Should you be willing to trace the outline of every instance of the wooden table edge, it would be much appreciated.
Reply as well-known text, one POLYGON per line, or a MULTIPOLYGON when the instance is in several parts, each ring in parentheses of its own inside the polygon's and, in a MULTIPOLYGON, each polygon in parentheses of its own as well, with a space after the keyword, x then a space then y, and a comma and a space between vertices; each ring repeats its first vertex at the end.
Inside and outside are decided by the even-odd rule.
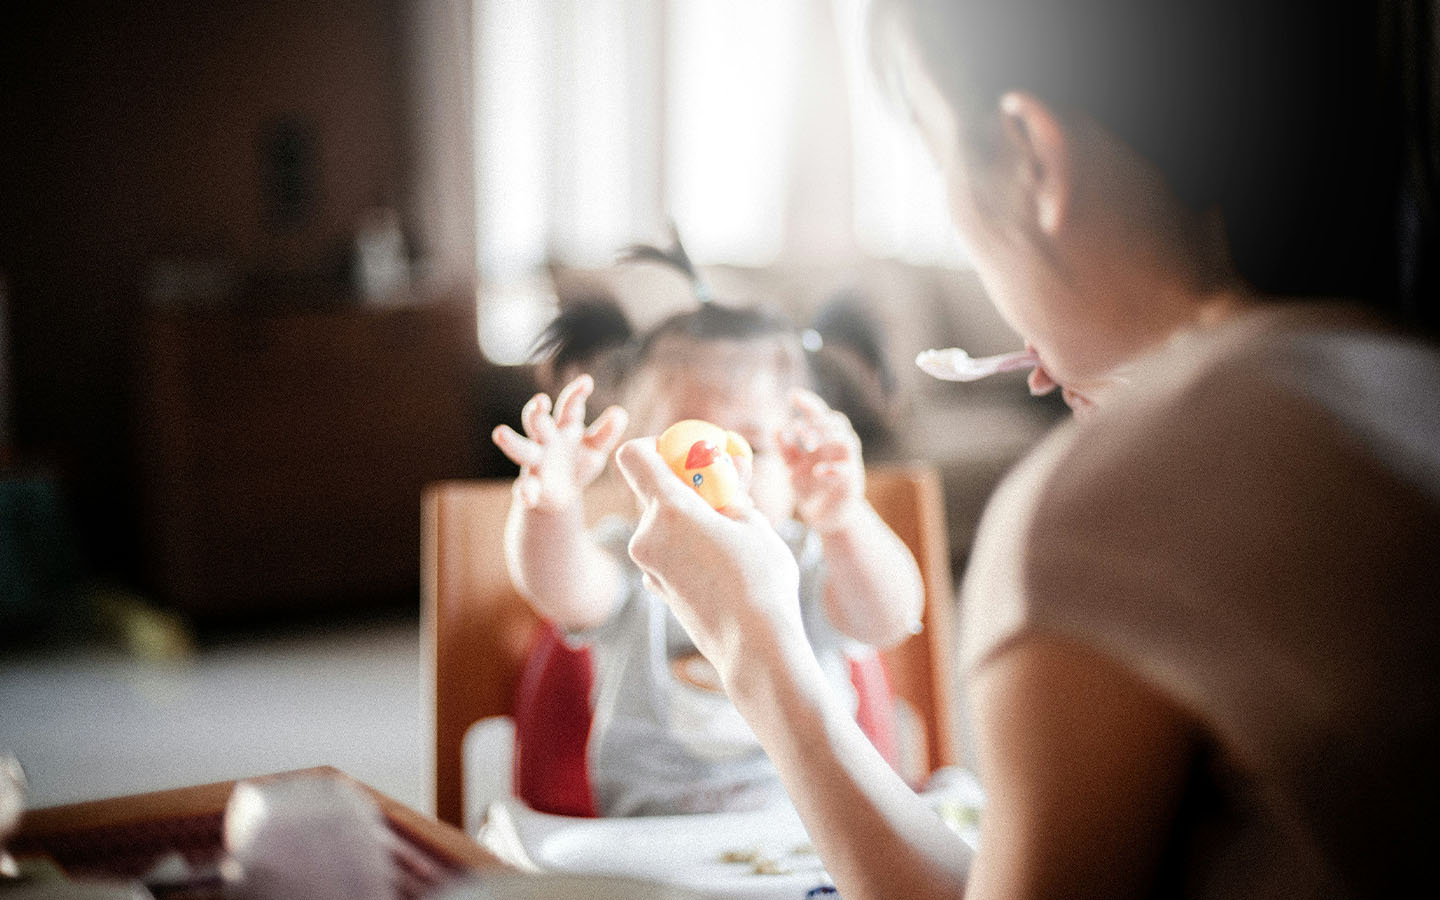
POLYGON ((373 799, 390 824, 406 836, 421 843, 459 868, 481 871, 497 871, 510 869, 462 830, 421 813, 332 766, 319 766, 239 779, 27 810, 12 840, 38 840, 79 831, 218 814, 223 813, 236 784, 242 781, 265 781, 296 777, 318 776, 339 778, 357 787, 373 799))

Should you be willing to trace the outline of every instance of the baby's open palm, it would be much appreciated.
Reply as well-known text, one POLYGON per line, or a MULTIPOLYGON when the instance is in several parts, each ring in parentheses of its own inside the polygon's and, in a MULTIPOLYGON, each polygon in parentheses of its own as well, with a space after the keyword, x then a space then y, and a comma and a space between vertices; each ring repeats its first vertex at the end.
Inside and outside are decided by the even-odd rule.
POLYGON ((798 416, 780 436, 779 447, 789 470, 795 495, 796 513, 806 524, 823 534, 842 525, 865 501, 864 469, 859 439, 846 416, 830 407, 817 395, 810 391, 797 389, 790 398, 798 416))
POLYGON ((516 495, 530 508, 563 509, 578 501, 581 494, 602 472, 611 451, 619 441, 627 423, 627 415, 623 407, 609 406, 587 429, 584 424, 587 400, 595 388, 590 375, 581 375, 562 388, 553 405, 546 394, 537 394, 528 401, 521 413, 523 436, 506 425, 497 426, 492 433, 493 442, 522 469, 516 483, 516 495))

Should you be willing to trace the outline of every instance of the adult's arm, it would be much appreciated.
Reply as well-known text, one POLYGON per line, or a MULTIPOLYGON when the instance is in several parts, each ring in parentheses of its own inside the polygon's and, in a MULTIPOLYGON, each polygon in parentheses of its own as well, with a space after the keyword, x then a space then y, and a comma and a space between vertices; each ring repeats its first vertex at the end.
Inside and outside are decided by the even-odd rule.
POLYGON ((953 898, 962 895, 970 854, 967 847, 882 759, 829 687, 804 633, 799 612, 795 563, 787 547, 759 513, 749 507, 718 514, 676 480, 654 450, 654 439, 638 439, 622 445, 616 460, 644 508, 629 550, 652 590, 665 597, 700 649, 715 666, 731 698, 765 747, 840 893, 849 900, 872 898, 953 898))
POLYGON ((1194 757, 1199 729, 1186 713, 1118 663, 1076 643, 1049 637, 1024 636, 1003 647, 971 674, 968 684, 979 759, 987 794, 978 854, 971 877, 972 898, 1119 898, 1149 896, 1194 757))

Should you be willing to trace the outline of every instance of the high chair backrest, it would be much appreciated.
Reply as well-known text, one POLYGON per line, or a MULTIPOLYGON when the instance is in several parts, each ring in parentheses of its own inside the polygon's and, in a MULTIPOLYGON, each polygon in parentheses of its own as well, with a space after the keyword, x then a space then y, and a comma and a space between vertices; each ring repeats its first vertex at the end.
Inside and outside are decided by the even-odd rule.
MULTIPOLYGON (((425 489, 422 500, 422 649, 433 713, 435 814, 443 821, 463 828, 464 806, 463 744, 467 730, 480 719, 511 714, 521 676, 541 622, 514 589, 507 572, 503 546, 504 524, 511 500, 511 482, 506 479, 436 481, 425 489)), ((913 552, 925 583, 924 631, 882 654, 892 692, 912 713, 920 735, 904 756, 917 771, 906 774, 913 782, 938 768, 958 762, 952 670, 953 603, 948 542, 939 476, 932 466, 920 464, 875 465, 867 468, 867 496, 874 508, 913 552)))

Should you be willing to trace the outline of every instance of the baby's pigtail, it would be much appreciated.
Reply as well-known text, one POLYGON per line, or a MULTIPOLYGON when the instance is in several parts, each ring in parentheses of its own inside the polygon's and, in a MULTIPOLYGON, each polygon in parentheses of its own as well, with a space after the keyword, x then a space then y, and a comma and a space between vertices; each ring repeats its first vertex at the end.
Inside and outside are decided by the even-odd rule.
POLYGON ((623 249, 618 255, 617 261, 622 262, 650 261, 672 268, 686 278, 696 299, 703 305, 710 303, 715 298, 709 287, 693 264, 684 248, 675 225, 670 223, 671 245, 669 249, 663 249, 647 244, 633 244, 623 249))
POLYGON ((559 378, 571 367, 577 367, 599 377, 607 357, 626 345, 634 335, 634 330, 619 304, 611 297, 598 295, 585 297, 564 303, 559 313, 537 339, 531 354, 532 361, 547 367, 554 377, 559 378))
POLYGON ((838 293, 821 307, 802 337, 815 391, 832 407, 846 414, 865 448, 868 459, 882 457, 893 451, 897 420, 895 411, 896 377, 885 352, 885 336, 882 324, 870 311, 865 296, 857 291, 845 290, 838 293))

